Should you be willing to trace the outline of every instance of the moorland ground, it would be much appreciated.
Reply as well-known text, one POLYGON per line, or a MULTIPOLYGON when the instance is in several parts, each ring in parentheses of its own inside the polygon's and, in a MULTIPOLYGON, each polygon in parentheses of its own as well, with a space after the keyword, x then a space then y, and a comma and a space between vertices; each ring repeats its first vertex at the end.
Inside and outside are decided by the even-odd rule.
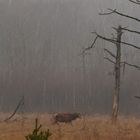
POLYGON ((140 140, 140 118, 132 117, 119 117, 119 119, 116 125, 113 125, 111 121, 109 116, 101 116, 97 115, 91 116, 86 116, 81 119, 78 119, 72 122, 72 126, 71 124, 65 124, 63 123, 59 125, 56 125, 52 124, 52 115, 48 114, 32 114, 16 115, 8 122, 3 122, 3 121, 9 114, 0 113, 0 121, 1 119, 0 126, 0 140, 25 140, 25 136, 30 133, 31 133, 34 127, 35 123, 35 118, 39 118, 39 123, 43 125, 42 129, 45 130, 49 129, 52 134, 52 135, 49 140, 140 140))

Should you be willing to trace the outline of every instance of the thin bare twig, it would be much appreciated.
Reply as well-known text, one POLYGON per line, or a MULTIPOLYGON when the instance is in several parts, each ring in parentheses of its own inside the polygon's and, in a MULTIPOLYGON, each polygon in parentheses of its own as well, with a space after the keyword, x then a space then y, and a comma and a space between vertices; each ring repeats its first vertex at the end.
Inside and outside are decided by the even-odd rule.
POLYGON ((99 15, 105 15, 116 14, 121 16, 126 17, 130 19, 132 19, 138 22, 140 22, 140 19, 136 18, 132 16, 130 16, 126 14, 120 12, 115 9, 107 9, 111 12, 103 13, 99 13, 99 15))
POLYGON ((88 47, 83 50, 82 54, 83 54, 87 51, 95 47, 96 46, 94 46, 98 38, 98 36, 96 36, 96 37, 91 45, 91 46, 88 47))
POLYGON ((140 99, 140 96, 133 96, 136 98, 140 99))
POLYGON ((140 1, 139 0, 133 1, 135 0, 129 0, 130 2, 140 5, 140 1))
POLYGON ((116 57, 112 52, 105 48, 104 47, 104 51, 105 51, 113 57, 116 58, 116 57))
POLYGON ((110 12, 103 13, 99 13, 99 15, 109 15, 115 13, 116 9, 115 9, 110 12))
POLYGON ((108 57, 104 57, 104 59, 105 59, 114 64, 115 64, 115 62, 109 58, 108 57))
POLYGON ((121 64, 127 65, 138 69, 139 70, 140 70, 140 66, 128 63, 129 62, 123 61, 125 62, 121 62, 121 64))

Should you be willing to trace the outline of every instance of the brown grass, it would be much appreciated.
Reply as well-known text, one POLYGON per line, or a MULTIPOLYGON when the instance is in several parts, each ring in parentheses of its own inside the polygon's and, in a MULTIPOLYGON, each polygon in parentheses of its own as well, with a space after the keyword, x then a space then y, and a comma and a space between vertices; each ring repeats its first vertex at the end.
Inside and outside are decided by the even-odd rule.
MULTIPOLYGON (((25 140, 25 136, 31 132, 33 132, 32 131, 34 127, 34 122, 36 117, 38 118, 43 127, 42 129, 46 130, 49 128, 52 133, 50 140, 140 140, 140 119, 129 117, 128 118, 120 117, 118 122, 116 125, 112 125, 112 124, 109 117, 105 116, 95 116, 93 117, 89 116, 85 117, 85 121, 84 119, 74 121, 72 126, 69 124, 52 125, 51 120, 51 115, 45 114, 27 114, 29 115, 24 115, 24 119, 20 116, 16 115, 17 116, 13 117, 17 119, 6 123, 6 122, 1 121, 0 124, 0 140, 25 140)), ((2 114, 1 112, 0 116, 0 120, 2 120, 8 116, 8 114, 2 114)))

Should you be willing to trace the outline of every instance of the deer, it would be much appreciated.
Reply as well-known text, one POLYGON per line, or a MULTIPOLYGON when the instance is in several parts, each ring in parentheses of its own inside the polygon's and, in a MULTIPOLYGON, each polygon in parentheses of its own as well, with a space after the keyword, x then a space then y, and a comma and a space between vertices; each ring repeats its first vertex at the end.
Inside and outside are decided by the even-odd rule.
POLYGON ((81 118, 81 117, 80 113, 58 113, 54 115, 53 118, 53 122, 54 124, 58 124, 58 122, 61 123, 68 123, 72 124, 72 121, 76 120, 77 118, 81 118))

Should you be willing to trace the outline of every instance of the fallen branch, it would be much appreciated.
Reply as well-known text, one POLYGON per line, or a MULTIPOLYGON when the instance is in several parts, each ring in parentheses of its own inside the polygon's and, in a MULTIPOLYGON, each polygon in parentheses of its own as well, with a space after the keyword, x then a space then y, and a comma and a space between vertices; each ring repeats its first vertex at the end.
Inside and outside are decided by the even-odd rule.
POLYGON ((19 102, 14 111, 9 117, 4 120, 5 121, 9 121, 12 117, 13 119, 13 117, 16 113, 20 107, 22 104, 23 106, 24 101, 24 97, 22 97, 22 98, 19 102))

